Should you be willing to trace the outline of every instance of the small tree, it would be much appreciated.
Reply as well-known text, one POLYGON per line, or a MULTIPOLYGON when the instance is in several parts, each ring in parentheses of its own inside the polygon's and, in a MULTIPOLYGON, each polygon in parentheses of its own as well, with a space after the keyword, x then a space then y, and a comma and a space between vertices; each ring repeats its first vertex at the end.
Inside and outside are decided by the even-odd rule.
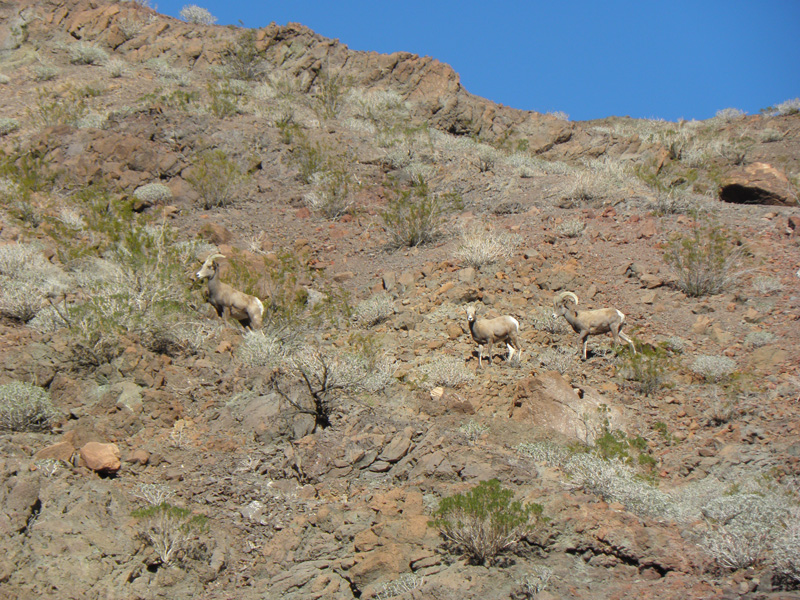
POLYGON ((542 512, 542 506, 534 503, 524 505, 519 501, 512 501, 514 493, 510 490, 503 489, 497 479, 482 482, 465 494, 459 494, 442 499, 438 508, 434 514, 435 519, 429 522, 430 526, 438 527, 444 537, 468 554, 475 562, 482 564, 516 543, 534 528, 542 512))

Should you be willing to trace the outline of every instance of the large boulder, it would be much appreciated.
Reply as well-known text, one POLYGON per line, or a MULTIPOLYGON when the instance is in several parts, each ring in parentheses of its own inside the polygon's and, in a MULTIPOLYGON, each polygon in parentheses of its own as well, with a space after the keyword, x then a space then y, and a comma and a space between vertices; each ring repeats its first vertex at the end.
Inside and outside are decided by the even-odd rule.
POLYGON ((790 181, 784 173, 771 165, 757 161, 745 167, 731 172, 721 183, 719 191, 719 196, 722 201, 741 204, 759 204, 785 206, 798 206, 798 197, 790 181))
POLYGON ((604 427, 614 430, 625 430, 625 418, 621 408, 613 406, 610 401, 591 388, 575 389, 557 372, 551 371, 536 377, 530 377, 520 381, 516 386, 509 413, 512 419, 529 422, 540 427, 551 430, 565 437, 589 444, 593 444, 597 435, 602 434, 604 427))

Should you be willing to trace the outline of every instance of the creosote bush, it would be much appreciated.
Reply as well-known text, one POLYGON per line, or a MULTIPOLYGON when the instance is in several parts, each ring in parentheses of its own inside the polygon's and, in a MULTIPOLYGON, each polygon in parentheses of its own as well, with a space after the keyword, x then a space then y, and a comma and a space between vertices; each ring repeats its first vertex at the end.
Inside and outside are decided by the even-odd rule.
POLYGON ((533 503, 526 504, 513 500, 513 491, 502 488, 499 480, 493 479, 480 483, 465 494, 458 494, 442 499, 429 525, 438 528, 443 537, 458 549, 466 553, 474 562, 481 564, 491 561, 500 553, 518 542, 533 530, 541 516, 543 506, 533 503))
POLYGON ((676 286, 689 296, 696 297, 717 294, 729 288, 742 273, 740 266, 743 258, 744 250, 732 237, 718 225, 712 223, 703 226, 696 224, 689 235, 672 237, 664 256, 664 260, 670 267, 676 279, 676 286))
POLYGON ((659 347, 653 347, 648 345, 636 344, 640 349, 635 355, 625 351, 620 351, 623 363, 621 367, 621 373, 627 379, 633 382, 638 392, 644 395, 649 396, 659 391, 664 385, 665 375, 669 370, 669 358, 666 351, 659 347))
POLYGON ((200 195, 203 208, 224 207, 232 204, 242 188, 245 178, 239 165, 228 157, 221 149, 204 151, 194 163, 191 174, 186 177, 189 182, 200 195))
POLYGON ((441 236, 446 214, 463 206, 459 194, 451 192, 439 194, 432 191, 422 177, 415 179, 410 189, 395 189, 386 209, 380 214, 391 239, 391 245, 395 247, 412 247, 431 242, 441 236))
POLYGON ((23 382, 15 381, 8 384, 0 385, 0 430, 21 431, 39 431, 49 429, 51 420, 58 414, 51 401, 49 392, 42 388, 23 382))

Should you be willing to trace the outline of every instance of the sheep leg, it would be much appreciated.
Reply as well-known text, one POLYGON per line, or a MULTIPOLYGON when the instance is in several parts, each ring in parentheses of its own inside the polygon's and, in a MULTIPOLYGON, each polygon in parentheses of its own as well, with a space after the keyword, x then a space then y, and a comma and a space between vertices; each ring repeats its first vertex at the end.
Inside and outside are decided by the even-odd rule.
POLYGON ((516 351, 517 356, 517 360, 520 361, 522 352, 521 347, 516 336, 512 334, 507 341, 508 350, 509 350, 508 360, 511 361, 516 351))
POLYGON ((588 331, 586 334, 582 335, 580 339, 582 343, 582 359, 583 361, 587 360, 587 355, 588 335, 588 331))
POLYGON ((635 345, 631 338, 630 338, 625 334, 621 331, 619 331, 619 334, 620 338, 629 344, 634 355, 636 355, 636 352, 635 345))
POLYGON ((487 353, 489 366, 491 366, 492 362, 492 360, 493 342, 489 342, 487 345, 488 349, 487 353))

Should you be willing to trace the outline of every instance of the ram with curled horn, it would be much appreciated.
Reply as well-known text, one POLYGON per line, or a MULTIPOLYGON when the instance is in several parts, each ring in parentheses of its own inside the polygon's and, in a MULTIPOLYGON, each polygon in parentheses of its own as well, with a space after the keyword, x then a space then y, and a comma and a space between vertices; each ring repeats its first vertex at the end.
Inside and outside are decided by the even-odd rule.
POLYGON ((637 354, 633 340, 621 331, 625 321, 625 315, 616 308, 609 308, 577 311, 577 306, 579 302, 577 295, 573 292, 565 291, 553 297, 554 312, 553 317, 563 316, 575 332, 579 334, 582 345, 582 359, 586 361, 588 336, 611 333, 613 337, 613 342, 615 346, 620 338, 631 346, 632 353, 637 354))
POLYGON ((240 322, 245 328, 256 329, 261 329, 264 310, 263 303, 258 298, 244 293, 219 280, 220 269, 217 260, 226 258, 221 254, 212 254, 204 262, 201 268, 196 274, 196 279, 201 281, 207 278, 208 286, 208 301, 215 309, 219 317, 223 317, 226 307, 231 317, 240 322))

